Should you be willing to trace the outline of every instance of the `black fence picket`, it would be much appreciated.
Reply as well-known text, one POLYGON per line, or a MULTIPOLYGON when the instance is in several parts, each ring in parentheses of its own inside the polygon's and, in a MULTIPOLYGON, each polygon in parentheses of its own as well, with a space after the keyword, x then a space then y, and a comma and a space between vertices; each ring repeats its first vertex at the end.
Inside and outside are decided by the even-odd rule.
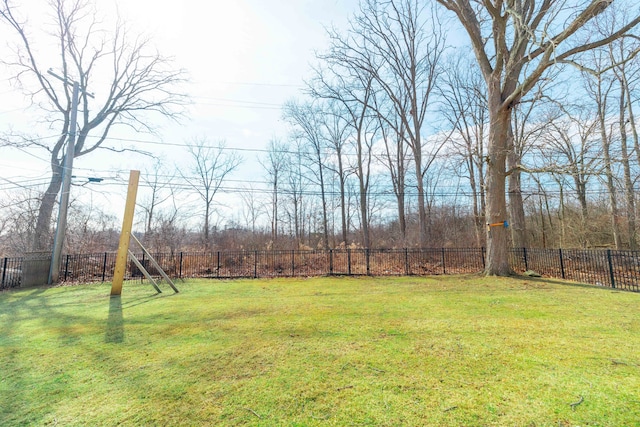
POLYGON ((0 290, 14 288, 20 286, 22 273, 22 258, 18 257, 6 257, 2 258, 1 265, 2 270, 1 275, 0 286, 0 290))

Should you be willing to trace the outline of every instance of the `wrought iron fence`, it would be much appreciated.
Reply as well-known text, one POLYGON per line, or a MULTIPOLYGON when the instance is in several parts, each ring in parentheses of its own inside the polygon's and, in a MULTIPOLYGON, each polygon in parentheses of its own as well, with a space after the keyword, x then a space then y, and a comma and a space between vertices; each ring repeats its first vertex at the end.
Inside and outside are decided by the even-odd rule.
MULTIPOLYGON (((366 275, 383 276, 459 274, 479 272, 484 268, 485 248, 429 248, 425 249, 340 249, 307 251, 285 250, 263 251, 238 251, 159 253, 152 255, 169 276, 179 278, 235 278, 290 277, 330 275, 366 275)), ((510 252, 510 262, 513 268, 518 274, 532 269, 544 277, 561 279, 636 292, 640 292, 640 251, 539 249, 516 248, 510 252)), ((67 255, 63 258, 59 277, 66 282, 84 282, 107 281, 112 277, 115 265, 115 253, 67 255)), ((19 286, 21 274, 21 258, 3 258, 1 289, 19 286)), ((132 279, 143 276, 134 263, 129 263, 125 278, 132 279)), ((146 269, 153 275, 157 273, 142 253, 138 258, 146 269)))
POLYGON ((7 289, 19 286, 21 282, 22 272, 22 258, 15 257, 11 258, 6 257, 4 258, 0 258, 1 262, 0 266, 1 270, 0 290, 7 289))

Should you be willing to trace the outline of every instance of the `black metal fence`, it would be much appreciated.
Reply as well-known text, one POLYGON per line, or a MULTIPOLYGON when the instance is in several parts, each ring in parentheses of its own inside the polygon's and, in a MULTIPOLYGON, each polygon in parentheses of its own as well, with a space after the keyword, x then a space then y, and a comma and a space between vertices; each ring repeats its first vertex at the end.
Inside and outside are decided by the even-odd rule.
POLYGON ((0 290, 7 289, 19 286, 21 282, 22 270, 22 258, 10 258, 6 257, 4 258, 0 258, 1 262, 0 266, 1 270, 0 290))
MULTIPOLYGON (((223 251, 207 253, 195 252, 164 253, 152 254, 157 262, 172 278, 243 278, 336 275, 367 275, 382 276, 458 274, 479 272, 484 269, 485 248, 430 248, 426 249, 342 249, 307 251, 284 250, 268 251, 223 251)), ((510 261, 513 269, 519 273, 532 270, 548 278, 556 278, 631 291, 640 292, 640 251, 533 249, 520 248, 511 250, 510 261)), ((115 265, 115 252, 114 253, 67 255, 63 258, 59 278, 66 282, 84 282, 107 281, 112 277, 115 265)), ((5 258, 2 267, 2 289, 20 285, 21 258, 5 258)), ((129 263, 126 276, 129 280, 143 276, 134 263, 129 263)), ((142 253, 138 258, 151 274, 157 273, 142 253)))
POLYGON ((612 250, 577 250, 555 249, 531 249, 522 248, 511 251, 511 264, 516 272, 523 272, 531 269, 545 277, 559 278, 584 283, 636 292, 640 292, 640 252, 636 251, 612 250))

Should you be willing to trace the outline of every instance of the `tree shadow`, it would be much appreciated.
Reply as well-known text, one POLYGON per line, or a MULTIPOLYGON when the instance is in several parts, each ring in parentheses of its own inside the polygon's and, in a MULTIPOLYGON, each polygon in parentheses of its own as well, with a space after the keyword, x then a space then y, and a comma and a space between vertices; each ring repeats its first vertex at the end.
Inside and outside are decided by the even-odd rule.
POLYGON ((124 340, 124 321, 123 316, 121 296, 117 295, 118 296, 110 296, 109 311, 105 336, 105 343, 122 343, 124 340))

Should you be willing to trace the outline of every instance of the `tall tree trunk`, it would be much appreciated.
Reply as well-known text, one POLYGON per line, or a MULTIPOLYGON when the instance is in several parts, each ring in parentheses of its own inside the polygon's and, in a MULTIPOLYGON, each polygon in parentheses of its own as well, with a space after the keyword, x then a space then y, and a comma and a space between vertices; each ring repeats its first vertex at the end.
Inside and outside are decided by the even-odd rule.
POLYGON ((424 248, 428 245, 427 222, 427 216, 425 204, 424 183, 422 174, 421 147, 415 144, 412 146, 414 158, 417 186, 418 210, 419 232, 419 237, 420 247, 424 248))
POLYGON ((406 221, 405 192, 405 179, 406 175, 404 159, 405 159, 405 148, 404 143, 399 137, 397 144, 397 176, 394 185, 396 187, 396 194, 398 214, 398 219, 403 245, 405 247, 407 246, 406 221))
POLYGON ((606 118, 602 106, 599 106, 599 117, 601 138, 601 142, 603 150, 604 170, 610 205, 611 223, 615 248, 617 249, 621 249, 621 243, 618 219, 619 213, 618 209, 616 192, 613 174, 610 150, 610 143, 606 128, 606 118))
POLYGON ((566 210, 564 198, 564 189, 563 185, 559 181, 559 202, 560 206, 559 215, 561 231, 560 240, 560 248, 566 247, 566 226, 565 222, 566 214, 566 210))
POLYGON ((407 247, 406 220, 406 218, 405 211, 406 213, 405 202, 405 197, 404 190, 401 190, 397 196, 397 200, 398 220, 402 241, 404 247, 407 247))
POLYGON ((326 197, 325 187, 324 180, 324 176, 322 164, 322 158, 319 151, 317 151, 318 157, 319 176, 321 191, 322 210, 323 222, 323 245, 324 249, 329 249, 328 230, 327 204, 326 197))
MULTIPOLYGON (((506 187, 506 159, 509 148, 509 129, 511 125, 511 110, 502 108, 502 103, 500 85, 496 78, 489 86, 489 101, 490 127, 486 187, 487 185, 486 212, 486 219, 489 224, 501 223, 507 219, 507 211, 505 191, 506 187)), ((487 255, 485 273, 489 275, 505 276, 512 273, 509 263, 509 239, 508 230, 502 226, 493 226, 487 228, 487 255)))
POLYGON ((341 215, 342 241, 346 247, 348 240, 347 236, 348 232, 347 223, 346 200, 346 195, 345 197, 346 189, 345 190, 346 184, 344 174, 342 171, 342 161, 340 160, 340 164, 339 168, 340 172, 340 193, 341 215))
POLYGON ((205 216, 204 220, 203 233, 204 247, 205 251, 209 251, 211 249, 209 237, 210 225, 210 219, 209 221, 210 213, 210 203, 206 203, 205 208, 205 216))
POLYGON ((364 169, 363 159, 362 136, 359 131, 357 139, 357 172, 359 183, 359 200, 361 219, 362 223, 363 243, 364 248, 369 249, 370 247, 369 221, 368 206, 368 187, 369 171, 364 169))
POLYGON ((476 179, 476 173, 472 153, 468 151, 466 162, 468 163, 469 181, 471 189, 474 221, 474 225, 476 237, 476 247, 482 247, 482 236, 484 232, 484 224, 482 224, 482 216, 480 209, 478 194, 478 187, 476 179))
POLYGON ((34 239, 32 249, 38 251, 46 250, 51 248, 51 241, 50 226, 54 207, 56 202, 56 198, 60 190, 62 183, 62 161, 53 158, 51 162, 52 170, 52 176, 49 184, 45 192, 42 197, 38 213, 34 234, 34 239))
POLYGON ((509 138, 509 142, 510 148, 507 157, 507 166, 510 173, 508 178, 509 210, 509 216, 510 220, 509 227, 511 231, 511 236, 514 248, 524 248, 528 246, 526 231, 525 214, 521 186, 521 172, 518 167, 521 159, 516 149, 515 143, 513 135, 513 131, 510 125, 509 138))
POLYGON ((636 225, 635 199, 633 185, 631 174, 631 168, 629 155, 627 129, 626 128, 626 103, 631 101, 626 99, 625 81, 622 81, 619 109, 619 118, 621 153, 621 159, 623 166, 624 185, 625 189, 626 209, 627 222, 629 239, 629 248, 632 250, 637 250, 636 225))
POLYGON ((581 246, 584 248, 588 247, 589 241, 589 237, 587 232, 587 228, 588 208, 586 194, 586 184, 582 178, 576 174, 574 174, 574 182, 576 186, 576 190, 581 210, 580 220, 581 219, 579 236, 581 246))
POLYGON ((273 195, 272 218, 272 239, 274 243, 274 247, 276 247, 278 236, 278 175, 277 170, 274 174, 273 195))

